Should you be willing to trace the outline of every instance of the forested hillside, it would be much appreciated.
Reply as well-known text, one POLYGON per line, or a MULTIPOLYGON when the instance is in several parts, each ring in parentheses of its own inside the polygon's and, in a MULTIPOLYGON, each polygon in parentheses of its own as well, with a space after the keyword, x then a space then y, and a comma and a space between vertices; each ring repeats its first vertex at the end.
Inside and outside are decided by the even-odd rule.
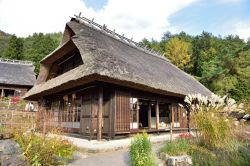
POLYGON ((53 33, 47 34, 39 33, 35 33, 31 36, 29 36, 26 38, 21 38, 17 37, 14 35, 10 35, 5 33, 1 31, 0 36, 0 58, 12 59, 23 60, 28 60, 34 62, 35 66, 35 72, 38 73, 39 71, 39 63, 42 58, 47 55, 52 51, 59 45, 62 35, 62 33, 53 33))
MULTIPOLYGON (((172 34, 168 32, 163 35, 162 41, 148 40, 145 39, 140 42, 148 47, 160 52, 180 68, 197 78, 198 80, 215 93, 222 95, 227 94, 237 100, 250 101, 250 41, 244 41, 237 36, 230 35, 224 38, 212 35, 211 33, 204 32, 200 35, 194 36, 189 35, 184 32, 177 34, 172 34)), ((26 60, 33 61, 36 67, 35 72, 39 73, 39 63, 41 59, 55 49, 59 45, 62 34, 58 33, 45 34, 41 33, 36 33, 26 38, 19 38, 13 35, 10 35, 1 31, 0 34, 0 57, 4 58, 26 60)))
POLYGON ((184 32, 177 34, 172 34, 167 31, 159 42, 154 40, 149 41, 145 39, 141 42, 146 46, 160 52, 180 68, 191 74, 212 91, 220 95, 228 94, 231 97, 237 100, 241 100, 250 101, 250 39, 246 42, 237 36, 230 35, 224 38, 215 36, 210 33, 204 32, 200 35, 194 36, 189 35, 184 32))

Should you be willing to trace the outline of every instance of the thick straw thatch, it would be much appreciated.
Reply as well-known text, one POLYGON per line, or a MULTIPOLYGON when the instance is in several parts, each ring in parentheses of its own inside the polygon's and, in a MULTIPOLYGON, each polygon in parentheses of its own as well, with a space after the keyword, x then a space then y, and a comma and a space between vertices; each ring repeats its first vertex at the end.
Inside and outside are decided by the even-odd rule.
POLYGON ((0 59, 0 84, 11 85, 26 86, 30 87, 34 85, 36 80, 35 74, 34 71, 34 66, 30 63, 23 61, 12 60, 8 60, 0 59))
POLYGON ((64 43, 55 51, 41 61, 42 65, 37 84, 27 93, 26 98, 29 99, 34 99, 39 97, 84 84, 93 81, 98 80, 136 88, 157 93, 164 94, 182 96, 192 93, 200 93, 203 95, 209 95, 212 93, 194 78, 172 64, 166 59, 150 53, 117 38, 99 29, 99 30, 86 23, 80 21, 76 19, 73 19, 67 23, 63 39, 64 43), (49 69, 53 61, 64 55, 66 52, 74 47, 78 48, 81 54, 84 64, 70 71, 50 80, 45 82, 49 69))

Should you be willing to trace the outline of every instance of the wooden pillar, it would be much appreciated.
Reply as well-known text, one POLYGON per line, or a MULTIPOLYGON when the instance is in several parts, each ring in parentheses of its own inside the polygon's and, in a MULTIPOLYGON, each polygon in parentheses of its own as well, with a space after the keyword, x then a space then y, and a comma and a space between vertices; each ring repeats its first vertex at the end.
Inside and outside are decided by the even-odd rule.
POLYGON ((151 103, 149 101, 148 114, 148 124, 150 130, 151 128, 151 103))
POLYGON ((171 106, 171 117, 170 130, 170 141, 172 141, 173 135, 173 131, 172 133, 173 129, 174 123, 173 125, 174 121, 174 108, 172 103, 171 106))
POLYGON ((140 128, 139 119, 139 99, 137 98, 136 112, 136 117, 137 115, 136 119, 137 117, 138 130, 140 128))
POLYGON ((187 109, 187 122, 188 132, 191 132, 191 128, 190 124, 191 120, 191 113, 189 109, 187 109))
POLYGON ((74 127, 75 123, 75 114, 77 106, 76 105, 76 94, 72 94, 72 103, 71 107, 72 109, 72 117, 71 124, 72 122, 72 127, 74 127))
POLYGON ((158 131, 159 127, 159 103, 157 99, 156 104, 156 128, 158 131))
POLYGON ((4 97, 4 89, 2 89, 1 93, 1 97, 4 97))
POLYGON ((98 127, 97 140, 98 140, 100 141, 102 137, 102 121, 103 117, 102 119, 103 115, 102 117, 103 111, 103 88, 101 87, 99 87, 99 91, 98 104, 98 120, 96 121, 98 121, 97 125, 98 123, 98 127))
POLYGON ((112 135, 112 121, 111 121, 113 117, 112 115, 113 111, 113 101, 112 103, 113 94, 111 95, 110 96, 108 103, 109 101, 109 139, 111 139, 112 135))
POLYGON ((174 104, 170 105, 172 106, 171 113, 171 127, 174 128, 174 119, 175 115, 174 117, 175 109, 175 105, 174 104))
POLYGON ((111 120, 113 123, 112 128, 113 126, 112 131, 112 138, 114 138, 116 133, 116 107, 117 109, 116 104, 116 92, 115 90, 112 96, 112 103, 111 101, 112 105, 111 107, 112 109, 112 119, 111 120))

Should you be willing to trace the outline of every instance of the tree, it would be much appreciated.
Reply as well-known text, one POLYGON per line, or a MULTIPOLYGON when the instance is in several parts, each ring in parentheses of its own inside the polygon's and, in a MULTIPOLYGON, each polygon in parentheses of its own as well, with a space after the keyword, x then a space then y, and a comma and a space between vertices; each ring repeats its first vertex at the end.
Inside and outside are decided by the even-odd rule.
POLYGON ((181 69, 187 69, 188 65, 190 61, 190 56, 189 52, 191 47, 191 44, 188 42, 186 42, 176 37, 175 37, 173 38, 172 38, 166 43, 165 48, 165 55, 170 61, 181 69))
POLYGON ((12 35, 9 40, 7 49, 6 50, 4 54, 4 57, 9 59, 13 59, 22 60, 23 58, 23 43, 24 45, 23 39, 19 38, 18 38, 14 35, 12 35))
MULTIPOLYGON (((33 35, 25 39, 25 49, 24 54, 25 52, 25 58, 34 62, 35 66, 35 72, 38 73, 39 71, 40 66, 40 62, 44 57, 50 53, 59 45, 59 41, 57 37, 53 37, 49 34, 38 33, 34 33, 33 35)), ((56 34, 51 34, 54 36, 58 35, 56 34)))

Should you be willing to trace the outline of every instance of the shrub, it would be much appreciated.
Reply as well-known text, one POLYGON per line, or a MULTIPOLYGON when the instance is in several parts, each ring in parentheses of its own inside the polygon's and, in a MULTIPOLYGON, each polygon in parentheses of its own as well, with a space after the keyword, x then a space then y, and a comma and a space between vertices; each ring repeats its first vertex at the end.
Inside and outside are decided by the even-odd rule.
POLYGON ((129 149, 129 153, 131 161, 131 164, 134 166, 151 166, 155 165, 155 157, 152 151, 152 148, 151 143, 149 137, 147 133, 142 133, 144 134, 137 134, 133 139, 129 149))
POLYGON ((216 165, 222 166, 226 165, 241 166, 245 166, 249 165, 250 161, 250 145, 245 143, 240 143, 236 141, 232 141, 234 140, 228 142, 227 146, 220 148, 209 149, 205 146, 198 144, 191 140, 181 139, 176 140, 171 142, 167 142, 165 146, 161 149, 161 152, 167 153, 169 155, 183 155, 187 154, 191 156, 192 158, 192 165, 197 166, 218 166, 216 165))
POLYGON ((223 116, 221 116, 217 115, 220 113, 213 111, 206 112, 204 111, 199 111, 201 112, 196 112, 192 114, 192 118, 194 125, 197 128, 198 132, 197 137, 199 139, 200 143, 204 144, 205 146, 213 148, 214 147, 218 147, 225 146, 226 143, 232 138, 231 131, 231 126, 230 121, 223 116))
POLYGON ((75 147, 69 142, 60 138, 55 137, 51 138, 47 136, 34 134, 33 132, 25 133, 19 130, 15 130, 14 134, 14 138, 19 144, 24 154, 27 158, 31 165, 37 166, 44 165, 65 165, 67 161, 67 160, 71 159, 74 151, 75 151, 75 147))
POLYGON ((181 139, 179 139, 171 142, 167 142, 165 146, 161 149, 161 152, 164 152, 168 154, 169 155, 182 155, 187 154, 190 148, 189 140, 181 139))
MULTIPOLYGON (((202 166, 207 165, 211 166, 218 165, 224 166, 228 165, 239 166, 245 166, 249 165, 250 161, 250 149, 249 145, 248 145, 242 144, 244 145, 236 145, 232 150, 228 147, 223 148, 219 149, 210 150, 200 146, 194 145, 192 145, 192 147, 189 153, 192 157, 192 161, 194 166, 202 166)), ((235 143, 231 143, 232 146, 235 143)))

